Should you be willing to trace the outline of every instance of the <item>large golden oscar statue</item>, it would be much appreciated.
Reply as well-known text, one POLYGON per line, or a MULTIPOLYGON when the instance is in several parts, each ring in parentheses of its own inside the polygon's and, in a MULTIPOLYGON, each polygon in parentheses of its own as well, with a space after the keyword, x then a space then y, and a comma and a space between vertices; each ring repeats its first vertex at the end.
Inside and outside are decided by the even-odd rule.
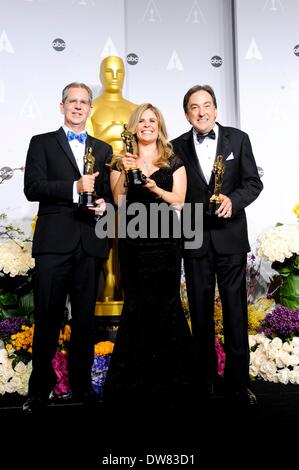
MULTIPOLYGON (((94 136, 112 145, 114 154, 119 154, 123 149, 124 144, 121 135, 131 113, 137 105, 123 98, 122 93, 122 89, 124 81, 125 73, 124 63, 121 57, 114 56, 108 56, 101 62, 100 69, 100 80, 102 84, 102 94, 93 100, 91 116, 87 125, 88 132, 94 136)), ((112 241, 108 259, 104 266, 105 285, 103 294, 97 303, 96 310, 96 315, 120 315, 123 302, 123 298, 120 280, 119 266, 117 252, 117 243, 112 241)))

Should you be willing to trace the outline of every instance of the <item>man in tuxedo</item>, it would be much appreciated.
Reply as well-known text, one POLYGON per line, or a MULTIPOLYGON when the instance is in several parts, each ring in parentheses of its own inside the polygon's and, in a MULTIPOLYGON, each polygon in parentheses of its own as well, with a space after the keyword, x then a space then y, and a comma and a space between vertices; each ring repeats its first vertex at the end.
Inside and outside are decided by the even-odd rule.
POLYGON ((213 89, 207 85, 195 85, 184 95, 183 106, 187 120, 193 128, 172 141, 175 151, 184 161, 188 179, 186 202, 191 204, 194 211, 194 203, 203 203, 203 226, 196 229, 203 229, 203 242, 199 249, 184 249, 184 264, 192 327, 201 387, 204 394, 211 395, 219 383, 215 345, 214 310, 215 287, 217 283, 222 304, 226 361, 224 376, 224 389, 227 396, 245 404, 253 405, 257 403, 257 399, 249 387, 249 359, 246 272, 247 253, 250 249, 247 232, 245 208, 257 198, 263 187, 257 169, 248 135, 240 130, 230 127, 225 127, 216 122, 217 112, 217 103, 213 89), (209 203, 214 192, 215 176, 212 170, 217 155, 222 155, 225 168, 221 180, 220 206, 215 215, 209 213, 209 203))
POLYGON ((33 368, 29 383, 28 399, 23 406, 24 411, 33 411, 46 405, 50 393, 56 382, 56 377, 52 367, 52 360, 56 352, 60 329, 63 321, 67 295, 69 294, 71 306, 71 335, 69 355, 69 377, 74 401, 84 401, 89 399, 92 392, 91 383, 91 368, 94 356, 94 313, 99 273, 103 261, 108 256, 108 240, 97 238, 95 231, 95 213, 105 211, 105 201, 110 200, 109 173, 106 163, 112 158, 112 147, 102 141, 88 135, 85 131, 86 121, 91 111, 92 93, 89 87, 82 83, 73 82, 64 88, 60 105, 61 112, 64 116, 64 125, 55 131, 35 136, 31 139, 28 151, 25 170, 24 191, 28 201, 39 201, 38 217, 33 240, 33 255, 35 259, 35 324, 32 361, 33 368), (94 192, 98 195, 97 208, 89 209, 78 207, 79 192, 94 192), (94 158, 94 173, 84 175, 84 158, 88 147, 94 158))

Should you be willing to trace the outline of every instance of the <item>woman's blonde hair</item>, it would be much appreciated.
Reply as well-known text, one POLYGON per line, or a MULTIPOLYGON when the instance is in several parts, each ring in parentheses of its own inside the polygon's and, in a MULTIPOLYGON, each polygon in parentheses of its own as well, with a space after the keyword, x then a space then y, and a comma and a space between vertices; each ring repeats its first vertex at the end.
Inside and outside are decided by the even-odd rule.
MULTIPOLYGON (((160 168, 169 166, 169 160, 173 153, 173 149, 172 144, 168 141, 168 137, 165 122, 163 117, 161 113, 158 108, 149 103, 145 103, 136 107, 132 113, 129 119, 127 126, 127 130, 132 133, 134 137, 133 144, 133 153, 137 154, 137 147, 138 143, 137 136, 137 127, 140 121, 142 115, 146 110, 150 110, 154 113, 157 118, 158 124, 158 130, 157 147, 158 155, 157 159, 153 162, 155 166, 160 168)), ((122 155, 114 155, 111 164, 112 167, 114 163, 118 168, 122 155)))

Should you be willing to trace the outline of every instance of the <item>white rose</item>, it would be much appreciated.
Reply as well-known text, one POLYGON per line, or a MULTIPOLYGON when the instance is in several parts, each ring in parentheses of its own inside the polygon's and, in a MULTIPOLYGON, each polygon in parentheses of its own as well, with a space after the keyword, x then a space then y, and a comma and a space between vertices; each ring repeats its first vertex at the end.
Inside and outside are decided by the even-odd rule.
POLYGON ((269 341, 267 342, 270 342, 269 338, 267 338, 263 333, 259 333, 255 335, 256 342, 259 344, 269 341))
POLYGON ((280 356, 281 355, 277 355, 276 359, 275 357, 275 362, 277 366, 278 367, 276 368, 283 369, 285 365, 280 356))
POLYGON ((268 352, 267 350, 267 354, 269 358, 269 359, 274 360, 279 357, 280 352, 281 351, 273 348, 269 348, 268 352))
POLYGON ((288 352, 282 350, 280 354, 280 358, 284 365, 288 367, 290 364, 291 358, 290 360, 291 356, 288 352))
POLYGON ((253 347, 257 344, 255 337, 255 335, 248 335, 249 345, 250 350, 253 347))
POLYGON ((257 377, 259 373, 259 367, 255 366, 257 365, 251 364, 250 365, 249 370, 249 374, 254 377, 257 377))
POLYGON ((287 384, 289 382, 290 370, 286 368, 284 368, 277 372, 278 378, 280 383, 287 384))
POLYGON ((297 366, 299 363, 299 354, 294 354, 294 353, 290 355, 290 364, 288 365, 295 367, 293 366, 297 366))
POLYGON ((278 349, 281 349, 283 344, 282 340, 278 337, 275 337, 271 342, 271 347, 278 349))
POLYGON ((286 342, 283 343, 283 350, 288 352, 292 352, 293 350, 293 344, 286 341, 286 342))
POLYGON ((6 349, 2 348, 4 349, 0 349, 0 364, 2 363, 6 360, 7 360, 8 355, 6 349))
POLYGON ((267 357, 264 352, 260 350, 260 345, 259 348, 254 352, 253 353, 252 358, 253 364, 254 364, 259 367, 260 367, 262 363, 266 360, 267 360, 267 357))
POLYGON ((271 375, 275 375, 276 371, 276 366, 274 362, 272 361, 264 361, 261 365, 261 372, 265 373, 266 375, 270 374, 271 375))
POLYGON ((277 374, 275 371, 275 374, 267 373, 266 376, 267 374, 267 379, 269 382, 278 383, 279 381, 279 379, 277 374))
POLYGON ((25 362, 19 361, 15 367, 14 369, 16 373, 22 374, 27 372, 27 366, 23 363, 25 362))
POLYGON ((289 377, 289 381, 293 384, 299 384, 299 371, 297 370, 292 370, 294 371, 290 371, 289 377))

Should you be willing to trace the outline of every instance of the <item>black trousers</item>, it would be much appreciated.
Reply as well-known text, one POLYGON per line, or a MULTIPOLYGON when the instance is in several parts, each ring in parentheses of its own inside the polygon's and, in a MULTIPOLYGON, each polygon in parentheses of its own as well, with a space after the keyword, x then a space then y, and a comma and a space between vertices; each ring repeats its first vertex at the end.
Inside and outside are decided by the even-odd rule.
POLYGON ((33 368, 29 383, 29 394, 47 398, 56 381, 56 376, 52 367, 52 361, 57 348, 60 329, 64 318, 67 293, 70 297, 71 309, 71 337, 69 351, 69 375, 71 387, 74 395, 83 395, 91 385, 91 368, 94 356, 94 315, 99 273, 101 268, 102 260, 88 255, 84 251, 80 243, 73 252, 60 254, 43 254, 36 257, 36 275, 34 296, 35 300, 35 324, 32 360, 33 368))
POLYGON ((211 244, 207 253, 199 258, 185 258, 184 263, 188 298, 192 325, 192 329, 200 379, 203 384, 213 384, 217 378, 217 357, 215 348, 214 303, 216 279, 222 304, 224 335, 226 362, 224 374, 225 385, 229 390, 249 385, 249 356, 248 333, 248 320, 246 278, 247 253, 224 255, 218 254, 211 244))

